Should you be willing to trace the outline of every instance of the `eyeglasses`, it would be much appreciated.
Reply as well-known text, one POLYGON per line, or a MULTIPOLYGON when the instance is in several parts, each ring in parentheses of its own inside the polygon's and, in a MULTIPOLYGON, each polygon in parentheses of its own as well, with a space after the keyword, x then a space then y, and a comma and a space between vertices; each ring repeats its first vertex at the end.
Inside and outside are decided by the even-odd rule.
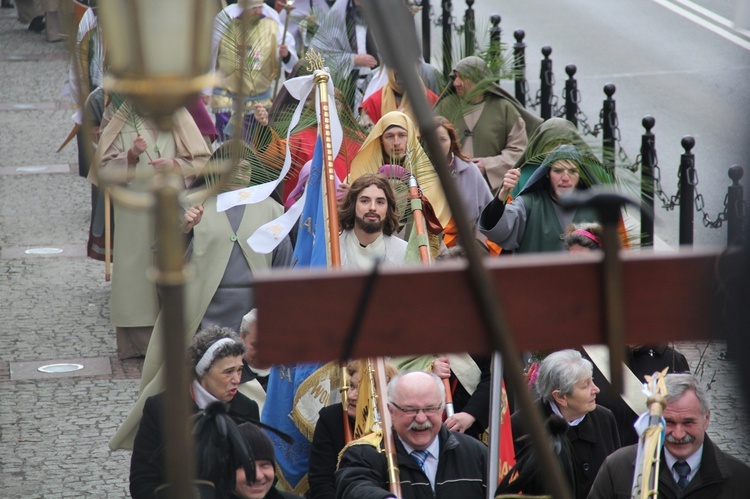
POLYGON ((437 406, 420 408, 404 408, 393 402, 389 402, 392 406, 396 408, 400 411, 412 417, 416 417, 420 411, 424 413, 426 417, 431 417, 438 414, 442 411, 443 403, 437 406))

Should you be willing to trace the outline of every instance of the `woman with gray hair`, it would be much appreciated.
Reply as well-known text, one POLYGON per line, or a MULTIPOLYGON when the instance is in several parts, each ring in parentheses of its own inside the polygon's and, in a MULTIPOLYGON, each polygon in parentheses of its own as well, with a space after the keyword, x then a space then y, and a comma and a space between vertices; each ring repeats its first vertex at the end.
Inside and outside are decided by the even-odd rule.
MULTIPOLYGON (((193 412, 197 413, 204 410, 213 403, 218 401, 227 405, 227 414, 238 424, 259 421, 259 409, 256 403, 238 392, 242 367, 242 358, 245 352, 245 346, 237 334, 230 329, 211 326, 195 335, 191 344, 188 348, 189 365, 194 375, 190 390, 193 412)), ((143 413, 134 442, 130 473, 130 491, 133 498, 154 497, 155 490, 165 482, 162 432, 164 408, 164 394, 160 393, 147 399, 143 409, 143 413)))
MULTIPOLYGON (((556 426, 561 429, 561 438, 567 440, 562 445, 570 449, 572 462, 562 464, 568 469, 575 496, 581 498, 586 497, 596 475, 605 458, 621 446, 615 420, 611 411, 596 404, 596 397, 600 390, 592 380, 593 366, 578 350, 568 349, 555 352, 549 355, 541 362, 535 386, 540 398, 538 402, 544 418, 561 419, 567 423, 556 426)), ((525 449, 529 443, 528 438, 521 438, 528 434, 523 413, 519 411, 511 417, 511 422, 517 459, 525 450, 527 454, 531 449, 525 449)))

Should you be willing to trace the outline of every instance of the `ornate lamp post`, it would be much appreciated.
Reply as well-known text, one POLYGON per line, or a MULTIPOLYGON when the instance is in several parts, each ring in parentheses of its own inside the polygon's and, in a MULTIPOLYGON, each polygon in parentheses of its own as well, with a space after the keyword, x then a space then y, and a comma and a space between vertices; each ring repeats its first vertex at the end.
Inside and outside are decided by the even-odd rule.
POLYGON ((216 12, 216 3, 207 1, 195 0, 98 0, 99 16, 107 46, 108 74, 105 79, 105 87, 128 96, 142 115, 155 119, 158 125, 164 129, 170 128, 172 115, 176 109, 184 105, 199 94, 202 89, 212 84, 211 52, 212 22, 216 12))
MULTIPOLYGON (((212 22, 216 13, 217 3, 204 0, 98 0, 99 16, 107 49, 108 72, 103 86, 129 98, 140 115, 149 117, 163 130, 172 128, 174 112, 197 97, 202 89, 212 85, 211 50, 212 22)), ((105 183, 119 203, 134 208, 155 210, 157 242, 158 247, 154 277, 161 293, 165 333, 166 401, 164 415, 168 424, 164 424, 167 490, 167 497, 182 498, 193 496, 191 482, 194 472, 192 460, 193 448, 189 422, 188 393, 191 378, 185 367, 185 330, 183 304, 185 276, 183 267, 184 243, 179 224, 179 198, 184 182, 179 173, 157 173, 151 181, 151 193, 137 193, 116 185, 116 180, 100 170, 99 175, 100 185, 105 183)))

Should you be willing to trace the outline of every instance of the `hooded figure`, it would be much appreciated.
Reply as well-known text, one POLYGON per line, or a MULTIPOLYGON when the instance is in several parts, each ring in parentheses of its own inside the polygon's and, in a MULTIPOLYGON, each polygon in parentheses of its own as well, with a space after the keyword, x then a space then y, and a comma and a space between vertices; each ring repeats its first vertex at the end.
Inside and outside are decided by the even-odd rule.
POLYGON ((567 212, 557 203, 560 197, 577 189, 586 189, 610 176, 594 159, 582 154, 573 146, 565 145, 556 148, 547 156, 541 166, 535 170, 518 196, 509 205, 504 203, 508 193, 517 185, 521 172, 516 168, 506 174, 504 184, 498 195, 484 209, 479 220, 479 229, 490 240, 505 249, 522 253, 552 251, 562 251, 561 235, 570 223, 599 222, 599 218, 595 211, 586 207, 567 212))
POLYGON ((353 161, 348 179, 349 184, 358 178, 364 173, 375 173, 385 164, 399 165, 409 170, 414 174, 425 197, 429 200, 438 219, 444 228, 451 218, 451 213, 439 180, 432 164, 419 142, 418 129, 407 115, 401 112, 393 111, 383 116, 373 128, 353 161), (406 154, 397 151, 392 153, 385 151, 381 139, 385 132, 394 127, 398 127, 407 132, 405 148, 406 154))
POLYGON ((561 118, 554 117, 545 121, 530 135, 526 150, 513 167, 521 170, 521 176, 518 184, 511 194, 513 198, 517 196, 532 174, 542 163, 546 155, 558 146, 567 144, 575 147, 581 153, 594 157, 593 151, 581 136, 575 126, 568 120, 561 118))
POLYGON ((482 58, 471 56, 463 59, 456 65, 451 76, 452 82, 435 108, 436 114, 448 118, 454 126, 461 141, 462 150, 479 167, 494 192, 502 186, 504 175, 521 157, 528 142, 527 134, 532 134, 542 120, 527 111, 508 93, 499 87, 496 75, 492 74, 482 58))

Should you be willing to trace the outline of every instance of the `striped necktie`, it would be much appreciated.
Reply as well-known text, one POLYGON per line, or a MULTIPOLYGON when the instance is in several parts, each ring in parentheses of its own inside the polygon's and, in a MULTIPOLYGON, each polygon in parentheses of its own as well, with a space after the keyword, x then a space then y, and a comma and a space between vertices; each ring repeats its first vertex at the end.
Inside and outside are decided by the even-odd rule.
POLYGON ((684 461, 677 461, 673 466, 674 469, 679 478, 677 484, 680 489, 685 489, 689 482, 688 479, 691 470, 689 464, 684 461))
POLYGON ((429 452, 426 450, 415 450, 411 452, 412 458, 418 463, 422 471, 426 474, 425 467, 425 462, 429 455, 429 452))

